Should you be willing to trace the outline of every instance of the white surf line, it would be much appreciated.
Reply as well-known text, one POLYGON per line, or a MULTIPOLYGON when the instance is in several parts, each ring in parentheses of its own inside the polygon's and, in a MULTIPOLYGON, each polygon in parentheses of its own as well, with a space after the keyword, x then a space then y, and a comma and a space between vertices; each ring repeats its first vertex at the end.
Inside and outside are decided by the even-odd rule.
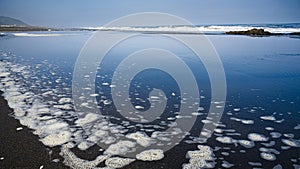
POLYGON ((61 33, 63 34, 48 33, 43 33, 45 34, 41 33, 11 33, 15 36, 24 37, 44 37, 59 36, 68 36, 77 35, 75 34, 69 34, 61 33))
POLYGON ((222 26, 218 25, 206 26, 186 26, 182 25, 184 26, 167 26, 147 27, 96 27, 83 27, 82 29, 92 30, 105 31, 116 31, 139 32, 160 33, 196 33, 194 34, 201 33, 223 33, 231 31, 246 31, 252 29, 263 29, 272 33, 288 33, 299 32, 300 28, 275 28, 259 26, 233 26, 235 25, 229 26, 222 26))

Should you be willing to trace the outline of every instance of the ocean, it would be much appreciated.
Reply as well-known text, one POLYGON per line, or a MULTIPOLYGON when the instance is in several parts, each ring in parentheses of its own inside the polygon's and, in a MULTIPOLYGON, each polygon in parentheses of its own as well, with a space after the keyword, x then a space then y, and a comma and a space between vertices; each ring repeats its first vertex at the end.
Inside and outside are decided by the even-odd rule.
MULTIPOLYGON (((300 31, 300 24, 291 24, 211 25, 160 27, 111 27, 85 28, 80 31, 34 32, 10 33, 0 38, 0 88, 10 107, 14 109, 13 117, 19 120, 21 125, 28 126, 46 147, 59 146, 65 165, 76 168, 208 168, 300 168, 300 162, 300 66, 300 36, 287 34, 300 31), (105 53, 105 57, 98 64, 84 52, 92 37, 96 35, 95 29, 109 37, 137 33, 137 35, 119 41, 105 53), (178 37, 197 38, 202 35, 212 47, 218 59, 200 56, 186 44, 172 38, 174 33, 178 37), (247 30, 251 28, 262 28, 273 33, 281 33, 285 35, 256 37, 237 35, 224 35, 225 31, 247 30), (211 71, 223 71, 226 84, 217 83, 222 77, 211 77, 211 71), (224 100, 215 100, 214 91, 226 88, 224 100), (183 63, 188 68, 186 72, 178 66, 183 63), (98 155, 91 160, 89 150, 98 155), (176 71, 180 76, 173 76, 168 70, 176 71), (222 67, 211 67, 209 63, 215 65, 220 62, 222 67), (197 93, 190 92, 196 86, 197 93), (74 151, 84 154, 79 156, 74 151), (203 35, 197 32, 203 32, 208 35, 203 35), (189 82, 189 75, 193 77, 189 82)), ((101 43, 94 45, 101 50, 101 43)), ((110 42, 104 38, 104 42, 110 42)))
POLYGON ((300 24, 298 23, 287 23, 285 24, 224 24, 202 25, 174 25, 170 26, 166 25, 156 26, 124 26, 120 27, 116 26, 116 27, 112 26, 94 27, 82 27, 82 29, 89 30, 96 30, 107 31, 111 30, 118 31, 123 31, 154 32, 152 33, 162 32, 167 33, 165 32, 172 33, 192 33, 190 34, 199 33, 208 33, 219 34, 231 31, 244 31, 256 28, 257 29, 263 29, 272 33, 281 33, 286 34, 288 33, 299 32, 300 28, 300 24))

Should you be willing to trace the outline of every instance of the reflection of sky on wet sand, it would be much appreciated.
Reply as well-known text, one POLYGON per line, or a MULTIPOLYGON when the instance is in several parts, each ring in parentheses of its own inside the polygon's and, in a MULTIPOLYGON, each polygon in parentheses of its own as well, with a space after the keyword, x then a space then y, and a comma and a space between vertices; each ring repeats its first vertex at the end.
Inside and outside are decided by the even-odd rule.
MULTIPOLYGON (((299 165, 299 126, 299 90, 297 86, 300 82, 299 75, 300 71, 298 61, 300 56, 299 45, 299 40, 286 37, 267 37, 259 38, 221 35, 215 36, 209 36, 219 54, 224 65, 228 86, 228 96, 222 120, 217 124, 213 123, 211 119, 206 117, 210 98, 209 85, 203 66, 187 51, 175 43, 169 46, 161 40, 162 45, 177 52, 196 74, 196 79, 199 84, 201 98, 200 107, 197 112, 191 112, 190 116, 182 116, 172 111, 173 116, 163 119, 157 119, 156 124, 134 124, 120 116, 113 116, 109 122, 101 120, 99 115, 91 113, 78 120, 74 114, 71 93, 71 81, 73 67, 80 48, 89 36, 84 32, 74 36, 36 37, 17 37, 0 40, 1 48, 0 76, 1 80, 0 89, 4 91, 4 96, 8 101, 10 107, 14 108, 14 117, 20 120, 20 123, 33 129, 34 133, 38 135, 43 143, 48 146, 63 145, 61 151, 68 165, 95 166, 102 162, 111 167, 116 168, 129 164, 134 165, 134 159, 115 157, 119 155, 134 152, 137 146, 146 147, 148 151, 139 153, 136 157, 138 161, 162 160, 168 162, 170 154, 151 148, 152 144, 164 146, 174 137, 182 132, 174 123, 175 119, 197 117, 197 124, 181 144, 190 151, 177 151, 177 155, 186 158, 187 162, 180 162, 185 167, 207 165, 228 167, 237 165, 235 157, 243 155, 249 160, 241 160, 240 165, 247 167, 273 167, 279 165, 283 167, 290 167, 299 165), (106 143, 110 148, 100 151, 99 155, 95 161, 87 161, 80 159, 69 148, 76 147, 84 151, 100 141, 106 143), (198 145, 200 141, 195 133, 205 124, 210 124, 218 127, 213 131, 202 131, 202 136, 214 131, 213 135, 203 147, 198 145), (125 143, 108 136, 108 133, 116 133, 125 135, 128 139, 125 143), (96 121, 98 125, 89 132, 79 129, 96 121), (167 127, 175 127, 171 133, 163 132, 167 127), (206 161, 199 161, 199 157, 205 157, 206 161), (288 160, 288 164, 283 162, 288 160)), ((99 97, 101 103, 99 108, 105 108, 108 113, 113 103, 111 97, 107 94, 114 85, 109 83, 111 72, 110 68, 116 67, 120 60, 134 49, 134 41, 118 46, 118 50, 113 51, 107 55, 116 57, 107 58, 106 62, 111 64, 103 66, 106 70, 99 74, 100 93, 91 92, 94 97, 99 97)), ((150 82, 144 78, 154 76, 150 72, 136 78, 134 86, 141 89, 133 90, 131 95, 138 109, 147 107, 147 93, 138 93, 145 87, 160 84, 161 80, 153 78, 150 82)), ((140 42, 141 46, 151 42, 157 40, 149 35, 139 37, 150 42, 140 42)), ((168 99, 172 97, 176 98, 179 92, 170 90, 168 99)), ((89 106, 91 102, 82 96, 82 106, 89 106)), ((170 84, 166 88, 172 88, 173 84, 167 78, 161 81, 170 84)), ((220 108, 220 103, 212 102, 213 107, 220 108)), ((153 99, 160 96, 152 96, 153 99)))

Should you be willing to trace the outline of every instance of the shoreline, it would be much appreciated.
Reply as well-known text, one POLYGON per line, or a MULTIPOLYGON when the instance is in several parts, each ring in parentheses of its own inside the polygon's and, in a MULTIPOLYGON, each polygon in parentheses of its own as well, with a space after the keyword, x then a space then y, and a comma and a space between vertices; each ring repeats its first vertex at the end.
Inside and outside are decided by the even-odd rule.
POLYGON ((54 168, 65 169, 69 168, 62 163, 62 159, 59 155, 60 147, 48 148, 39 141, 39 137, 33 134, 31 130, 27 127, 20 124, 18 120, 14 119, 10 114, 14 111, 8 106, 7 102, 2 95, 4 92, 0 91, 0 122, 1 126, 0 131, 0 168, 24 168, 28 169, 35 168, 54 168), (59 159, 59 162, 53 162, 54 159, 59 159))
POLYGON ((1 27, 0 25, 0 37, 6 36, 6 33, 21 32, 41 32, 62 31, 87 31, 94 32, 101 31, 108 32, 106 31, 119 32, 134 32, 144 34, 173 34, 194 35, 240 35, 254 37, 262 37, 283 36, 289 36, 291 37, 296 36, 300 36, 300 32, 282 33, 273 33, 266 31, 263 29, 255 29, 257 28, 246 30, 248 31, 234 31, 214 32, 190 32, 164 31, 143 31, 127 30, 109 29, 111 28, 103 29, 96 29, 76 28, 54 28, 38 27, 34 26, 24 27, 1 27))
POLYGON ((23 32, 27 31, 25 32, 32 31, 57 31, 62 29, 47 28, 43 27, 30 26, 28 27, 23 26, 17 27, 6 27, 0 26, 0 32, 23 32))

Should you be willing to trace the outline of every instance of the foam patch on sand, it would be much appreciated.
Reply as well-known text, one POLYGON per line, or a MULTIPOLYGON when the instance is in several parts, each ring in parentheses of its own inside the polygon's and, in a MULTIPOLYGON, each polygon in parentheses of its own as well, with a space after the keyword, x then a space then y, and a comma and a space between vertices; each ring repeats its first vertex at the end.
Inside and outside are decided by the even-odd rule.
POLYGON ((70 141, 71 135, 71 133, 67 131, 62 131, 62 132, 55 134, 51 134, 42 139, 41 140, 44 145, 47 145, 51 147, 64 144, 65 143, 69 141, 70 141))
POLYGON ((238 143, 244 147, 247 148, 251 148, 255 146, 255 143, 253 141, 245 140, 238 140, 238 143))
POLYGON ((233 117, 229 118, 234 121, 241 122, 243 124, 248 124, 246 125, 253 124, 254 124, 254 121, 253 120, 245 119, 241 119, 233 117))
POLYGON ((270 134, 272 138, 279 138, 283 135, 281 133, 277 132, 271 132, 270 134))
POLYGON ((276 121, 276 118, 273 116, 262 116, 260 117, 262 120, 275 121, 276 121))
POLYGON ((300 141, 299 140, 291 139, 282 139, 281 141, 285 144, 292 147, 300 147, 300 141))
POLYGON ((111 144, 106 150, 104 153, 104 154, 117 155, 124 155, 128 153, 128 152, 132 152, 134 150, 135 144, 134 142, 128 141, 119 141, 119 142, 115 144, 111 144))
POLYGON ((85 124, 90 124, 92 122, 96 121, 99 117, 99 115, 98 114, 90 113, 88 114, 83 118, 78 119, 75 123, 80 126, 87 125, 85 124))
POLYGON ((164 155, 164 154, 163 150, 157 149, 149 149, 151 150, 147 150, 143 151, 140 153, 136 155, 136 159, 143 161, 155 161, 163 159, 164 155))
POLYGON ((129 164, 134 161, 135 161, 135 159, 125 158, 115 157, 114 157, 107 159, 105 162, 106 166, 110 167, 111 168, 121 168, 129 164))
POLYGON ((226 144, 232 144, 236 142, 237 141, 232 138, 233 137, 224 136, 222 137, 217 137, 216 140, 221 143, 226 144))
POLYGON ((72 168, 79 169, 89 169, 96 168, 96 166, 110 157, 109 155, 101 155, 97 157, 96 158, 96 159, 92 161, 84 160, 78 157, 71 151, 69 149, 65 144, 64 146, 62 146, 60 155, 64 157, 64 164, 72 168))
POLYGON ((222 167, 226 168, 230 168, 234 166, 234 164, 232 164, 226 161, 222 161, 222 167))
POLYGON ((249 135, 248 133, 248 138, 253 141, 260 142, 268 141, 270 139, 262 134, 256 133, 250 133, 249 135))
POLYGON ((265 160, 271 161, 275 161, 276 159, 276 155, 278 155, 281 153, 275 149, 271 148, 266 148, 262 147, 260 148, 259 149, 261 158, 263 158, 265 160))
POLYGON ((269 153, 264 152, 260 153, 261 158, 262 158, 269 161, 275 161, 276 160, 276 156, 275 155, 270 153, 269 153))
POLYGON ((183 164, 182 168, 184 169, 188 169, 205 168, 214 168, 215 166, 215 164, 214 159, 215 161, 214 155, 212 150, 209 146, 199 145, 197 146, 199 150, 189 151, 187 152, 186 157, 188 160, 189 158, 189 163, 185 164, 183 164))
POLYGON ((269 131, 273 131, 275 129, 272 127, 265 127, 265 129, 269 131))
POLYGON ((144 133, 140 132, 135 132, 137 133, 131 133, 126 135, 127 138, 131 139, 136 140, 137 143, 144 147, 147 147, 151 145, 152 139, 144 133))
POLYGON ((300 124, 298 124, 293 128, 296 130, 300 130, 300 124))

